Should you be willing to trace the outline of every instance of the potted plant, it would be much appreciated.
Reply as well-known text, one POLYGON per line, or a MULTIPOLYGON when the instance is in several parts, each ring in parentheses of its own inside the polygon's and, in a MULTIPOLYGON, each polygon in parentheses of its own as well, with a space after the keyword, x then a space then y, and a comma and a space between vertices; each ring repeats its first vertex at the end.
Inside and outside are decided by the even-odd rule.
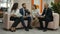
MULTIPOLYGON (((58 13, 59 14, 59 21, 60 21, 60 2, 56 3, 51 2, 52 7, 51 7, 54 12, 54 13, 58 13)), ((60 22, 59 23, 60 23, 60 22)))

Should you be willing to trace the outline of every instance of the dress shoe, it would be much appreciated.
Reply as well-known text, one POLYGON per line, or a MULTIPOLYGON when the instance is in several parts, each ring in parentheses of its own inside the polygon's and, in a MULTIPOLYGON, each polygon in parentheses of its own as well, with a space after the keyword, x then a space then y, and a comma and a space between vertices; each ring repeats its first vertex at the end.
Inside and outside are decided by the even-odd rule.
POLYGON ((32 29, 32 27, 27 27, 30 29, 32 29))
POLYGON ((48 29, 44 29, 43 32, 46 32, 47 30, 48 29))
POLYGON ((42 30, 44 29, 39 27, 38 30, 42 30))
POLYGON ((25 31, 29 31, 29 29, 27 28, 25 28, 25 31))
POLYGON ((10 31, 12 32, 16 32, 15 29, 14 31, 10 31))

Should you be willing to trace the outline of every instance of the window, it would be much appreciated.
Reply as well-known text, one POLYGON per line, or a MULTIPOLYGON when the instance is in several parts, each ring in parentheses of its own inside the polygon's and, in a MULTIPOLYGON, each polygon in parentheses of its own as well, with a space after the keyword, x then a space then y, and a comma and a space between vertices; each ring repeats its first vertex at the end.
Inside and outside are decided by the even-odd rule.
POLYGON ((8 8, 6 7, 10 7, 10 0, 0 0, 0 8, 3 7, 8 8))

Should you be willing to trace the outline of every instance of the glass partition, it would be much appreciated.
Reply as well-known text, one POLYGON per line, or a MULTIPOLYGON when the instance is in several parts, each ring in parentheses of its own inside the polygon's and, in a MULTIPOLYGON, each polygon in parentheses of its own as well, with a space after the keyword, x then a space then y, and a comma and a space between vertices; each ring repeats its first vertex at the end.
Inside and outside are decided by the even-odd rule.
POLYGON ((3 11, 7 11, 10 6, 11 0, 0 0, 0 9, 5 10, 3 11))

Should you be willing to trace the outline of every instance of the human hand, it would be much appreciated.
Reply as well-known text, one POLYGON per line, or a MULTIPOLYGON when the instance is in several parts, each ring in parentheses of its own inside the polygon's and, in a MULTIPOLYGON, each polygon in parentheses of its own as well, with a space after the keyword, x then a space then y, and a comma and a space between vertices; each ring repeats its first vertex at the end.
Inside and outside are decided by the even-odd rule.
POLYGON ((40 18, 44 18, 45 16, 44 14, 43 16, 41 15, 37 16, 40 18))
POLYGON ((39 18, 44 18, 44 16, 39 16, 39 18))
POLYGON ((23 16, 25 18, 28 16, 23 16))
POLYGON ((13 14, 11 16, 15 17, 17 16, 13 14))

